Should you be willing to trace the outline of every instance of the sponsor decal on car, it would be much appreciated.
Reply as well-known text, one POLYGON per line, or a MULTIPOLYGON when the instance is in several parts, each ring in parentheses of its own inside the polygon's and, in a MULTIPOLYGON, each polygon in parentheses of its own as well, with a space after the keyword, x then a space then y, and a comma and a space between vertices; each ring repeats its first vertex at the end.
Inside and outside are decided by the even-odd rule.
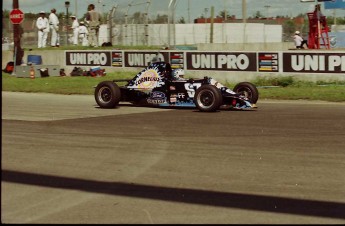
POLYGON ((151 89, 158 86, 158 81, 159 83, 160 78, 156 70, 152 69, 148 69, 150 70, 145 71, 138 76, 134 83, 133 88, 146 89, 151 89))
POLYGON ((151 93, 150 98, 147 99, 147 102, 151 104, 161 104, 166 102, 166 97, 165 93, 164 93, 160 91, 155 91, 151 93))
POLYGON ((151 98, 154 99, 164 99, 165 97, 165 93, 159 91, 155 91, 151 93, 151 98))

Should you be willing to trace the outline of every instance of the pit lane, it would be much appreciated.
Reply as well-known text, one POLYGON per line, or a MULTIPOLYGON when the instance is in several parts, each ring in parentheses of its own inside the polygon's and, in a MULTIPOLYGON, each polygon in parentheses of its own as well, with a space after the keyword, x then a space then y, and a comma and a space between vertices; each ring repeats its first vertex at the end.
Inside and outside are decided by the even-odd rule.
POLYGON ((345 223, 345 178, 344 174, 345 146, 345 103, 294 101, 276 101, 258 100, 258 111, 222 111, 214 113, 203 113, 189 109, 174 109, 140 108, 123 105, 116 109, 98 109, 92 95, 71 95, 37 94, 2 92, 2 223, 244 223, 345 223))

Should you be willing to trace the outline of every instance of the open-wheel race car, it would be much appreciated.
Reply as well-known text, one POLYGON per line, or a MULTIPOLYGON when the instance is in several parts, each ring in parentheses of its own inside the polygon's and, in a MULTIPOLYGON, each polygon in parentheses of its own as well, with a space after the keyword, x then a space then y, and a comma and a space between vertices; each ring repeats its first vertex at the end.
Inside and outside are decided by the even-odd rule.
POLYGON ((221 84, 211 77, 207 77, 195 79, 183 79, 184 71, 181 69, 172 70, 170 63, 161 62, 157 62, 151 64, 132 79, 128 80, 101 81, 95 88, 94 96, 97 103, 101 108, 115 108, 121 102, 129 102, 135 105, 140 106, 175 107, 190 107, 197 108, 203 112, 210 112, 225 109, 254 109, 259 96, 258 91, 254 84, 247 82, 238 83, 232 90, 221 84), (118 85, 118 83, 124 82, 127 84, 123 86, 118 85))

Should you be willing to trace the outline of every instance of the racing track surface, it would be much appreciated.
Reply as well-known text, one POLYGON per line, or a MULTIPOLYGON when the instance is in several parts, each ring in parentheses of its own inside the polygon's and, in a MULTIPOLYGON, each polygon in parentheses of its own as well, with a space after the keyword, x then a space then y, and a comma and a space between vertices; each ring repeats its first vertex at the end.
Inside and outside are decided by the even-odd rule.
POLYGON ((97 108, 93 96, 72 96, 2 92, 2 174, 1 223, 146 223, 218 223, 237 224, 336 223, 345 224, 345 103, 334 104, 321 102, 293 101, 258 101, 258 111, 222 111, 214 113, 203 113, 189 109, 177 109, 139 108, 125 105, 109 110, 97 108))

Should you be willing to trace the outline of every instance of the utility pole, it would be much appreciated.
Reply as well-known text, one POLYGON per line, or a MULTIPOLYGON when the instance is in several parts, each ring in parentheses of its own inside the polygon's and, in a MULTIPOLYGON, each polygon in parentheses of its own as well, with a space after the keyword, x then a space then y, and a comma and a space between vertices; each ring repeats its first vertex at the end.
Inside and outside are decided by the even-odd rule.
POLYGON ((77 12, 79 11, 77 9, 78 5, 77 0, 73 0, 75 1, 75 11, 74 15, 75 15, 77 19, 78 17, 77 12))
POLYGON ((191 23, 190 16, 190 0, 188 0, 188 23, 191 23))
POLYGON ((214 28, 213 30, 214 26, 214 6, 212 6, 211 9, 211 19, 210 23, 211 21, 210 34, 210 43, 213 43, 213 32, 214 28))
POLYGON ((68 24, 69 15, 68 17, 69 12, 68 14, 68 9, 70 5, 70 2, 69 1, 65 1, 66 13, 66 19, 65 17, 66 21, 66 44, 68 47, 69 43, 69 36, 68 38, 69 34, 68 29, 69 29, 68 24))
POLYGON ((174 28, 174 38, 173 36, 174 42, 174 47, 175 45, 175 15, 175 11, 177 4, 177 0, 170 0, 170 2, 168 8, 168 40, 167 44, 169 49, 171 45, 171 33, 170 29, 171 25, 171 20, 172 20, 174 28))
POLYGON ((207 18, 208 8, 205 8, 204 11, 205 17, 204 15, 205 19, 205 25, 207 22, 207 18))
POLYGON ((243 18, 243 23, 246 23, 247 17, 247 11, 246 0, 242 0, 242 18, 243 16, 242 20, 243 18))
MULTIPOLYGON (((20 24, 13 24, 13 31, 14 49, 14 60, 15 65, 21 65, 23 56, 24 56, 24 51, 21 47, 21 43, 22 29, 20 24)), ((19 9, 19 0, 13 0, 13 9, 19 9)))
POLYGON ((246 29, 247 15, 247 11, 246 0, 242 0, 242 14, 243 26, 244 24, 243 29, 243 43, 246 43, 246 29))
POLYGON ((266 15, 266 19, 270 18, 269 17, 269 8, 272 6, 267 5, 263 6, 265 7, 267 12, 266 15))
POLYGON ((224 22, 228 21, 227 20, 227 16, 228 18, 227 13, 227 0, 224 0, 224 22))

